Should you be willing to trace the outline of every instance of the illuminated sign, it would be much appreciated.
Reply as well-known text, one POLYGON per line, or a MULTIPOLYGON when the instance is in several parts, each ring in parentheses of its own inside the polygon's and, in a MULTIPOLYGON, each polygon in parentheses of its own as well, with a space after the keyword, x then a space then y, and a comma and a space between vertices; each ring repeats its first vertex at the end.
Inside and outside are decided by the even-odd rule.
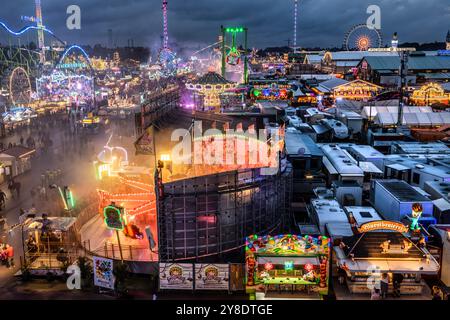
POLYGON ((58 69, 78 69, 85 68, 88 66, 84 63, 65 63, 57 66, 58 69))
POLYGON ((438 50, 438 56, 450 56, 450 50, 438 50))
POLYGON ((286 271, 290 271, 294 269, 294 262, 292 261, 286 261, 285 260, 284 265, 286 271))
POLYGON ((363 224, 357 230, 361 233, 380 230, 390 230, 402 233, 404 233, 408 231, 408 227, 402 224, 402 223, 391 221, 379 220, 381 221, 374 221, 363 224))
POLYGON ((124 222, 122 218, 122 209, 113 205, 111 205, 104 208, 104 221, 107 227, 107 228, 115 230, 123 230, 124 228, 124 222))

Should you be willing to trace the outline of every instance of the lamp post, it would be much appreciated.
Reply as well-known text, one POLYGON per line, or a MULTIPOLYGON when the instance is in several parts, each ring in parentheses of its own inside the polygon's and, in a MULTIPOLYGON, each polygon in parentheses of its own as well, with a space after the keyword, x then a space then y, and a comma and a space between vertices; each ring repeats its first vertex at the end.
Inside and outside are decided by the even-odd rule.
POLYGON ((158 166, 161 182, 163 179, 163 169, 165 166, 167 170, 171 171, 171 169, 169 169, 171 166, 171 158, 169 154, 161 154, 160 159, 158 162, 158 166))
POLYGON ((401 51, 399 52, 400 56, 400 71, 399 69, 400 77, 400 83, 398 111, 397 127, 397 131, 398 133, 402 124, 404 97, 404 88, 406 84, 408 70, 407 66, 408 58, 408 52, 406 51, 401 51))

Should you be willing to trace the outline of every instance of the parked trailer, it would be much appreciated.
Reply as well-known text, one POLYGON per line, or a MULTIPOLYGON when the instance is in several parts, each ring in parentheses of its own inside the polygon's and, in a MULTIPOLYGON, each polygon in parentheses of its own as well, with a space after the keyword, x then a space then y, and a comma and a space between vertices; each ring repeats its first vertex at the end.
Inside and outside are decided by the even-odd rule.
POLYGON ((429 198, 423 195, 407 183, 405 181, 393 179, 388 180, 373 180, 371 184, 371 201, 373 206, 382 217, 387 220, 400 221, 407 216, 411 216, 413 204, 418 203, 422 205, 423 210, 422 217, 433 217, 433 203, 429 198))

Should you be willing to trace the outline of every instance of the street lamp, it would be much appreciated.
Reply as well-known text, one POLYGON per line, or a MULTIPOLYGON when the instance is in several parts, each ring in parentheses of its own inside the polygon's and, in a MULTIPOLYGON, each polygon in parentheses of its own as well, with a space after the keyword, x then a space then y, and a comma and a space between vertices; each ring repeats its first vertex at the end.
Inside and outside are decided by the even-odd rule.
POLYGON ((169 154, 161 154, 160 159, 162 161, 171 161, 171 158, 169 154))
POLYGON ((163 179, 163 175, 162 170, 165 166, 167 170, 172 171, 171 162, 171 158, 170 154, 162 154, 160 155, 160 159, 158 162, 158 167, 160 175, 160 179, 162 180, 163 179))

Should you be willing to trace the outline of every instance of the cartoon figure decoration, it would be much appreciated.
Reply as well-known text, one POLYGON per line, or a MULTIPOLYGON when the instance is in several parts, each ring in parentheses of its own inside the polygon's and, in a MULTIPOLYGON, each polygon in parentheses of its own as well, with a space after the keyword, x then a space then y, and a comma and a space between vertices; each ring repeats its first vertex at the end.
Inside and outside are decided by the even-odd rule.
POLYGON ((319 287, 321 288, 325 288, 327 285, 327 277, 328 261, 326 257, 323 257, 320 264, 320 274, 319 287))
POLYGON ((419 203, 414 203, 412 206, 412 214, 411 218, 412 222, 411 221, 410 229, 415 232, 420 232, 420 227, 418 222, 423 212, 423 208, 421 204, 419 203))
POLYGON ((254 275, 256 267, 256 261, 253 254, 250 254, 246 256, 247 274, 247 285, 249 286, 253 286, 255 283, 254 275))
POLYGON ((403 253, 408 253, 408 252, 412 246, 412 243, 406 239, 403 239, 403 242, 402 247, 403 253))
POLYGON ((418 242, 418 246, 421 248, 426 248, 426 240, 424 236, 422 235, 419 240, 418 242))
POLYGON ((199 280, 203 280, 204 283, 221 283, 222 281, 227 279, 222 279, 222 277, 219 277, 219 269, 216 267, 212 265, 205 268, 203 278, 201 274, 198 275, 199 280))
POLYGON ((308 272, 302 277, 303 279, 303 280, 311 282, 315 282, 316 278, 316 276, 314 272, 314 270, 312 270, 308 272))
POLYGON ((390 249, 390 243, 391 241, 389 240, 387 240, 383 242, 380 246, 382 249, 382 253, 389 253, 390 249))
POLYGON ((287 235, 265 236, 260 237, 256 235, 249 236, 246 240, 246 250, 253 252, 272 254, 305 254, 309 253, 314 254, 320 253, 321 254, 328 254, 330 247, 330 239, 324 236, 314 237, 308 235, 301 237, 296 235, 288 234, 287 235))
MULTIPOLYGON (((183 269, 180 267, 176 265, 174 266, 172 266, 169 270, 169 275, 167 278, 168 283, 171 285, 183 283, 185 283, 186 279, 187 278, 183 277, 183 269)), ((165 278, 166 276, 166 274, 165 274, 161 277, 165 278)))

